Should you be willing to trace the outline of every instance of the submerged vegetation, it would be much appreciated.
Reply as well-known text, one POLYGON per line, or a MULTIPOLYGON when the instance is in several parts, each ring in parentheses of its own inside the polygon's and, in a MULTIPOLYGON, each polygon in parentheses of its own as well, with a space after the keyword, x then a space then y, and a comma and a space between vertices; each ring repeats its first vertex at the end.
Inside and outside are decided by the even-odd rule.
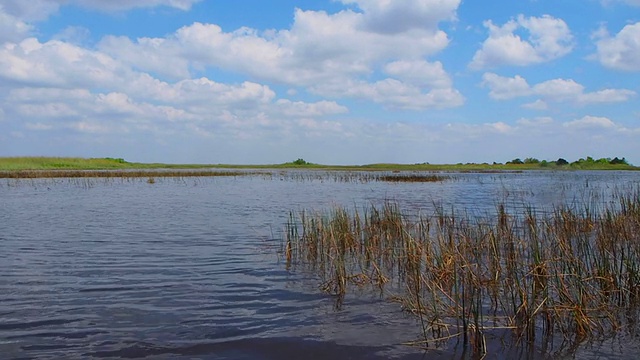
POLYGON ((406 214, 397 203, 389 202, 360 211, 336 208, 327 213, 291 213, 283 249, 287 267, 303 266, 316 272, 322 278, 322 289, 336 297, 338 307, 342 305, 349 288, 369 286, 403 305, 404 309, 419 316, 422 326, 422 339, 413 344, 428 348, 445 346, 452 341, 462 342, 480 357, 487 352, 487 338, 496 339, 507 333, 516 345, 536 346, 544 351, 570 349, 586 340, 610 337, 621 331, 635 332, 640 306, 640 192, 636 190, 626 193, 617 193, 610 202, 585 201, 586 204, 604 204, 597 208, 586 206, 579 208, 563 206, 541 214, 529 206, 516 213, 508 211, 504 205, 498 205, 494 215, 472 217, 439 208, 434 214, 406 214))

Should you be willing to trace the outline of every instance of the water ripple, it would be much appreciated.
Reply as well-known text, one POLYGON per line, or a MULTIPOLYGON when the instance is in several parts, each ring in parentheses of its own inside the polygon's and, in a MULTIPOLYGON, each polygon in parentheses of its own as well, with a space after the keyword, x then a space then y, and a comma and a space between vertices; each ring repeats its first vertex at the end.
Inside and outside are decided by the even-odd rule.
MULTIPOLYGON (((516 207, 521 200, 548 202, 571 196, 568 191, 558 193, 557 188, 572 188, 576 174, 560 174, 552 181, 537 174, 479 175, 465 174, 460 181, 426 184, 372 184, 270 181, 263 179, 203 179, 196 184, 164 181, 150 186, 144 182, 98 183, 88 188, 61 181, 48 184, 46 179, 0 189, 0 358, 11 360, 33 359, 144 358, 163 359, 190 358, 213 359, 351 358, 355 359, 422 358, 422 352, 398 344, 421 336, 416 318, 402 313, 398 305, 371 295, 348 295, 344 310, 334 311, 334 299, 318 292, 318 279, 302 271, 288 272, 278 258, 279 242, 289 211, 300 209, 326 209, 336 206, 368 205, 392 199, 427 212, 436 204, 480 205, 479 212, 495 210, 496 196, 510 189, 508 201, 516 207)), ((638 175, 611 173, 589 177, 590 188, 605 189, 613 184, 638 183, 638 175)), ((432 351, 427 358, 453 358, 455 350, 432 351)), ((637 348, 637 340, 626 347, 637 348)))

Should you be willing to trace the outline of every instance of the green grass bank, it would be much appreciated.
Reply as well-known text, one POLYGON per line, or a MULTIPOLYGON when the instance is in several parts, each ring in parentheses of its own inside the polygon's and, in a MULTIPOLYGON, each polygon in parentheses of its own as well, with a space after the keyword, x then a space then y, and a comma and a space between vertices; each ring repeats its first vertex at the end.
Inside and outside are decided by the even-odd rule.
POLYGON ((512 161, 505 163, 428 164, 430 163, 410 164, 381 163, 361 165, 327 165, 310 163, 300 159, 295 161, 278 164, 240 165, 224 164, 178 164, 129 162, 120 158, 86 158, 64 157, 0 157, 0 171, 9 172, 29 170, 90 170, 159 169, 203 169, 207 168, 232 169, 301 169, 367 171, 474 171, 482 172, 503 171, 540 170, 639 170, 640 168, 626 163, 611 162, 606 159, 594 160, 589 157, 565 164, 544 161, 526 162, 512 161))

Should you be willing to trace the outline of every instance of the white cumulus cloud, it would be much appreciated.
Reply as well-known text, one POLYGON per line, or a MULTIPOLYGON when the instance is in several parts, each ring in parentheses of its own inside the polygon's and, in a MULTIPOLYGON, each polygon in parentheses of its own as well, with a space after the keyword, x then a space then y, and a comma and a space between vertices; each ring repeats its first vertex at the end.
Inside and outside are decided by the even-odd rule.
POLYGON ((348 79, 341 81, 319 84, 310 88, 311 92, 330 97, 349 97, 369 100, 383 105, 389 108, 411 110, 421 110, 435 108, 448 108, 462 105, 464 102, 464 98, 457 90, 450 88, 438 88, 426 91, 417 86, 391 78, 387 78, 382 80, 371 83, 363 81, 353 80, 348 79))
POLYGON ((67 4, 72 4, 88 8, 101 10, 104 11, 120 11, 144 7, 148 8, 160 6, 166 6, 176 8, 185 11, 191 9, 192 5, 203 0, 53 0, 51 1, 67 4))
POLYGON ((494 73, 485 73, 483 76, 483 80, 482 85, 490 88, 490 97, 497 100, 504 100, 523 96, 531 95, 531 89, 525 78, 518 75, 512 78, 500 76, 494 73))
POLYGON ((505 100, 519 97, 534 96, 542 97, 533 103, 525 104, 524 107, 532 109, 546 109, 549 102, 570 102, 581 105, 600 103, 609 103, 624 102, 635 96, 636 92, 626 89, 607 89, 591 92, 586 92, 584 86, 571 79, 554 79, 546 81, 530 86, 524 78, 518 75, 511 77, 506 77, 500 76, 494 73, 484 73, 482 85, 490 89, 489 96, 496 100, 505 100))
POLYGON ((573 45, 573 36, 568 26, 563 20, 547 15, 540 17, 527 17, 521 15, 501 26, 497 26, 490 20, 484 22, 484 26, 489 30, 489 36, 483 43, 481 49, 476 52, 469 66, 473 69, 489 68, 504 65, 525 66, 550 61, 561 57, 571 52, 573 45), (520 30, 525 32, 529 35, 524 39, 516 32, 520 30))
POLYGON ((298 101, 293 101, 286 99, 279 99, 276 103, 283 113, 289 116, 296 117, 313 117, 346 113, 347 113, 349 109, 332 101, 321 101, 313 103, 309 103, 298 101))
POLYGON ((322 117, 348 113, 348 108, 333 101, 302 102, 279 98, 269 86, 249 81, 232 84, 221 83, 204 77, 183 79, 171 82, 158 79, 98 50, 92 50, 58 40, 42 42, 34 38, 28 38, 18 43, 8 43, 0 46, 0 82, 7 85, 2 89, 5 94, 0 98, 0 108, 22 133, 52 131, 69 129, 79 133, 102 134, 128 134, 141 133, 158 135, 174 133, 187 133, 199 136, 245 136, 254 129, 258 135, 262 131, 285 132, 302 119, 313 119, 322 124, 322 117))
POLYGON ((619 33, 614 36, 610 36, 603 28, 600 37, 596 42, 597 48, 597 54, 594 56, 606 67, 618 70, 629 71, 640 71, 640 38, 640 22, 625 26, 619 33))
POLYGON ((2 0, 0 6, 7 13, 23 20, 30 21, 36 21, 43 20, 47 18, 58 11, 61 6, 73 5, 95 10, 111 12, 123 11, 138 8, 150 8, 160 6, 166 6, 176 8, 182 10, 189 10, 194 4, 203 0, 2 0))
POLYGON ((548 104, 544 101, 540 99, 538 99, 533 102, 524 104, 523 103, 522 107, 527 109, 543 111, 541 110, 547 110, 548 108, 548 104))
POLYGON ((7 42, 14 42, 19 41, 27 37, 29 33, 33 30, 32 26, 16 17, 5 12, 1 4, 0 6, 0 44, 7 42))
POLYGON ((384 71, 388 74, 404 81, 420 87, 431 88, 448 88, 452 86, 452 82, 450 77, 444 69, 442 63, 438 61, 432 63, 422 60, 400 60, 389 63, 384 66, 384 71))
POLYGON ((562 125, 569 128, 583 129, 594 128, 615 128, 616 124, 608 118, 604 117, 588 116, 584 116, 583 118, 567 122, 562 125))
POLYGON ((451 79, 440 62, 429 62, 423 59, 445 48, 449 42, 447 34, 437 28, 438 21, 449 20, 460 1, 417 1, 413 0, 388 7, 365 2, 357 2, 364 12, 345 10, 331 15, 323 11, 296 10, 291 28, 264 32, 244 27, 227 33, 215 24, 196 23, 181 28, 166 37, 129 39, 124 37, 106 36, 98 45, 98 49, 126 63, 136 69, 175 79, 183 78, 209 66, 241 73, 256 79, 284 84, 298 88, 306 88, 321 96, 349 96, 381 103, 390 107, 417 109, 459 106, 462 98, 453 87, 451 79), (449 9, 429 14, 436 19, 428 26, 411 26, 391 34, 371 29, 365 24, 376 14, 399 9, 420 8, 425 6, 428 10, 440 6, 449 9), (370 81, 370 75, 377 72, 384 72, 393 78, 370 81), (346 83, 358 84, 353 91, 335 89, 346 83))
POLYGON ((102 53, 89 50, 64 42, 55 40, 43 43, 34 38, 28 38, 17 44, 11 43, 6 44, 0 48, 0 77, 24 84, 39 86, 78 87, 91 87, 97 84, 107 87, 128 70, 112 58, 102 53))
POLYGON ((394 34, 415 29, 424 29, 431 30, 436 29, 439 22, 445 20, 454 20, 456 16, 456 11, 461 1, 459 0, 392 0, 340 0, 345 4, 355 4, 367 14, 366 18, 363 25, 368 29, 372 31, 381 33, 394 34))

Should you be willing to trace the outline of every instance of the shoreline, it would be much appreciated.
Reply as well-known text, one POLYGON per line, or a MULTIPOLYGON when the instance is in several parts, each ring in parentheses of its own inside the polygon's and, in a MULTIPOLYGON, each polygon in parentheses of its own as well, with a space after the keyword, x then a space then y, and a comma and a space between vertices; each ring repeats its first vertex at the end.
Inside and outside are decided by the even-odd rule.
POLYGON ((608 171, 615 170, 638 171, 640 167, 624 164, 610 164, 597 162, 587 163, 574 163, 563 165, 558 165, 552 162, 516 164, 490 164, 486 163, 448 164, 403 164, 383 163, 359 165, 329 165, 306 163, 301 164, 294 162, 275 164, 236 165, 232 164, 176 164, 127 162, 123 159, 109 158, 69 158, 47 157, 0 157, 0 178, 74 177, 111 177, 116 176, 131 177, 162 176, 216 176, 224 175, 229 176, 229 172, 234 170, 240 174, 245 175, 247 171, 276 170, 310 170, 333 171, 377 171, 400 172, 463 172, 494 173, 533 171, 574 171, 587 170, 608 171), (177 174, 171 175, 172 170, 177 174), (105 170, 110 173, 104 175, 105 170))

